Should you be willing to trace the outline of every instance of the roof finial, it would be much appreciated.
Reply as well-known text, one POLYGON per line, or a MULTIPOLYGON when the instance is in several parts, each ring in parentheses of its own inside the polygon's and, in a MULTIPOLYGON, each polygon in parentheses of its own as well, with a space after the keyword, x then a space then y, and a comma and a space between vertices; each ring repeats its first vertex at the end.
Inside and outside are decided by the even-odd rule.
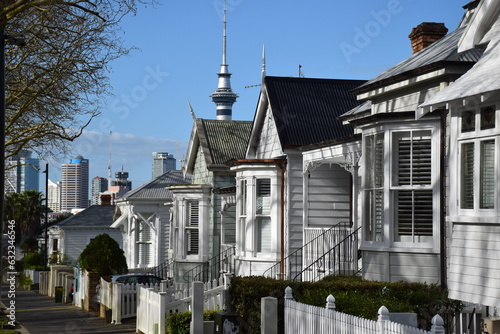
POLYGON ((266 64, 265 49, 265 45, 263 45, 262 54, 262 79, 263 81, 266 75, 266 64))
POLYGON ((188 101, 188 105, 190 110, 191 116, 194 122, 195 120, 196 122, 196 117, 193 109, 191 105, 189 99, 188 101))

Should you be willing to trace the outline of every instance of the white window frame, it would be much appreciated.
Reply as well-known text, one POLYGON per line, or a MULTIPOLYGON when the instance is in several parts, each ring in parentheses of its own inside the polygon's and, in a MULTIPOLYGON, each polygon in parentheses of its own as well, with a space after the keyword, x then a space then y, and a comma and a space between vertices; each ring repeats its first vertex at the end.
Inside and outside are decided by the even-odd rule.
POLYGON ((210 208, 212 188, 208 185, 180 185, 178 186, 173 186, 169 188, 173 195, 173 200, 172 221, 174 228, 174 238, 173 242, 174 258, 179 261, 194 262, 203 262, 208 261, 210 237, 209 239, 210 208), (187 234, 187 230, 192 229, 189 225, 189 203, 198 202, 198 217, 199 245, 197 254, 188 254, 188 249, 187 245, 188 241, 187 234))
MULTIPOLYGON (((440 131, 438 122, 435 120, 429 120, 416 123, 394 124, 382 125, 363 130, 363 148, 366 149, 365 145, 367 136, 383 133, 384 151, 384 168, 383 195, 382 240, 378 241, 371 241, 366 239, 366 212, 362 211, 363 233, 363 248, 369 250, 379 250, 382 248, 405 251, 409 251, 423 249, 430 249, 437 250, 439 243, 439 222, 440 212, 439 199, 440 183, 439 179, 440 153, 440 131), (393 156, 394 138, 394 134, 408 131, 430 131, 431 137, 431 159, 432 163, 431 174, 432 204, 433 208, 432 217, 433 236, 428 241, 422 242, 410 242, 403 240, 400 241, 396 240, 396 227, 395 223, 396 215, 395 211, 397 202, 396 204, 395 192, 403 188, 393 185, 394 178, 393 177, 395 160, 393 156)), ((363 154, 363 159, 361 175, 362 177, 362 207, 366 208, 366 202, 365 189, 367 189, 366 179, 367 163, 366 154, 363 154)))
POLYGON ((279 200, 280 192, 279 167, 274 165, 270 166, 265 166, 260 165, 256 166, 237 166, 237 217, 238 221, 237 230, 237 253, 240 258, 252 260, 258 259, 275 261, 279 257, 280 251, 280 221, 279 200), (268 214, 258 214, 256 201, 257 195, 257 184, 263 179, 270 179, 270 205, 268 214), (259 238, 258 222, 259 218, 270 218, 270 234, 269 247, 260 251, 258 247, 260 243, 259 238), (243 202, 246 195, 246 203, 243 202))
POLYGON ((452 128, 456 130, 455 134, 456 138, 456 163, 450 166, 456 166, 454 175, 457 182, 456 191, 451 190, 451 194, 456 197, 456 210, 450 210, 456 212, 460 218, 455 219, 458 221, 464 220, 465 221, 488 222, 494 217, 498 217, 500 210, 500 201, 497 184, 500 182, 499 169, 500 163, 499 159, 500 145, 500 111, 497 103, 484 103, 478 106, 466 108, 466 107, 457 108, 456 114, 453 118, 452 123, 452 128), (493 208, 481 208, 481 163, 483 162, 481 144, 492 140, 494 141, 494 156, 493 160, 494 164, 494 169, 493 208), (465 144, 471 144, 473 148, 473 173, 472 177, 473 191, 472 208, 467 208, 463 206, 464 196, 463 186, 464 180, 463 176, 465 172, 462 164, 464 152, 463 148, 465 144), (481 110, 488 107, 493 107, 495 111, 495 127, 488 129, 481 129, 481 110), (462 118, 463 112, 471 111, 475 113, 475 127, 473 131, 462 132, 462 118))

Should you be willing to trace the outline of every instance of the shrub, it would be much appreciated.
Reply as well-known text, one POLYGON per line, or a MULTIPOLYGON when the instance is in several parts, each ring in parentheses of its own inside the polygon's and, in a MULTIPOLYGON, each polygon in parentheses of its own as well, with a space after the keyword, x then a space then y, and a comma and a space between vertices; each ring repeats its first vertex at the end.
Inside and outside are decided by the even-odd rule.
POLYGON ((127 272, 127 265, 123 250, 122 250, 117 242, 107 234, 104 233, 95 237, 85 248, 80 255, 78 261, 80 264, 81 268, 91 272, 97 272, 101 276, 107 276, 115 274, 122 274, 127 272))
POLYGON ((460 311, 461 305, 448 299, 446 291, 442 290, 440 286, 432 284, 398 282, 394 283, 366 281, 358 277, 338 277, 329 277, 319 282, 295 282, 275 280, 270 278, 258 277, 235 277, 231 279, 230 295, 232 304, 245 327, 243 332, 250 333, 259 333, 260 327, 260 308, 261 298, 269 296, 278 298, 279 329, 283 330, 283 303, 284 289, 288 286, 292 287, 294 299, 299 302, 321 307, 325 307, 327 296, 331 294, 335 297, 337 311, 365 318, 376 320, 378 310, 382 305, 387 307, 391 312, 416 312, 420 328, 429 330, 433 315, 440 313, 445 319, 447 312, 453 313, 460 311))
POLYGON ((29 253, 24 256, 23 261, 25 270, 26 269, 32 269, 37 266, 42 266, 43 264, 43 260, 44 260, 42 255, 38 253, 29 253))
MULTIPOLYGON (((170 314, 166 319, 167 323, 167 334, 190 334, 191 311, 186 311, 188 312, 174 313, 170 314)), ((215 320, 215 314, 221 311, 214 311, 204 310, 204 321, 211 321, 215 320)))

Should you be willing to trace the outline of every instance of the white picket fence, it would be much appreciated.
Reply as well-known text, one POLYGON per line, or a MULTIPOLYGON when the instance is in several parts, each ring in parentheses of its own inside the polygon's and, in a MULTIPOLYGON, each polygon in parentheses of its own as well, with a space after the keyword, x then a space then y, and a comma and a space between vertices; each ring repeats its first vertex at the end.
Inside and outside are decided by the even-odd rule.
POLYGON ((168 281, 164 281, 160 284, 142 285, 144 284, 126 284, 114 282, 108 282, 101 278, 100 283, 100 303, 112 310, 112 315, 111 322, 117 324, 121 324, 121 320, 127 318, 136 317, 137 313, 138 288, 142 287, 155 292, 166 291, 169 285, 168 281))
POLYGON ((142 287, 138 287, 137 294, 137 323, 136 330, 146 334, 165 333, 166 319, 168 315, 173 313, 189 311, 193 309, 193 303, 202 303, 204 310, 222 310, 225 305, 224 295, 224 291, 229 289, 230 279, 230 275, 224 275, 218 280, 214 280, 204 284, 204 298, 199 300, 192 300, 193 293, 192 289, 185 289, 181 290, 173 286, 167 289, 166 292, 157 291, 142 287))
POLYGON ((328 296, 325 308, 300 303, 293 300, 292 289, 288 287, 285 291, 285 333, 302 334, 310 333, 325 334, 329 333, 334 334, 437 334, 444 334, 443 319, 437 314, 432 320, 432 327, 431 331, 427 331, 397 323, 389 321, 389 312, 385 306, 380 307, 377 321, 365 319, 340 312, 335 311, 335 300, 332 295, 328 296))

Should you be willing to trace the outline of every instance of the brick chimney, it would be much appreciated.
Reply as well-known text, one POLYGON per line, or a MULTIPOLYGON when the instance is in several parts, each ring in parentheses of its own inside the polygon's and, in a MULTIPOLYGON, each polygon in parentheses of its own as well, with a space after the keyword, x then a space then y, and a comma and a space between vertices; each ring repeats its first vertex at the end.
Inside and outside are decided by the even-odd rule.
POLYGON ((448 30, 443 23, 425 22, 420 24, 415 28, 413 28, 409 36, 412 45, 413 53, 415 53, 423 49, 443 37, 447 34, 448 30))

